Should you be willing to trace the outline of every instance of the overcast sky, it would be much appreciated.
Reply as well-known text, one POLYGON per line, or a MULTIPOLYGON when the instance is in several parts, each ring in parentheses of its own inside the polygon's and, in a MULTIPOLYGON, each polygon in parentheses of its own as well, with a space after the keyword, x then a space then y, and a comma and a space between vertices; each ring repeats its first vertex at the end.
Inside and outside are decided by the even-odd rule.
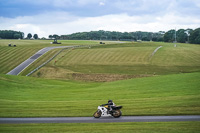
POLYGON ((183 28, 185 29, 190 28, 194 29, 200 27, 200 0, 0 0, 0 30, 12 30, 21 31, 25 33, 25 37, 28 33, 37 34, 41 37, 47 37, 51 34, 65 35, 77 32, 100 30, 125 32, 144 31, 154 32, 163 31, 167 31, 174 28, 178 29, 183 28))

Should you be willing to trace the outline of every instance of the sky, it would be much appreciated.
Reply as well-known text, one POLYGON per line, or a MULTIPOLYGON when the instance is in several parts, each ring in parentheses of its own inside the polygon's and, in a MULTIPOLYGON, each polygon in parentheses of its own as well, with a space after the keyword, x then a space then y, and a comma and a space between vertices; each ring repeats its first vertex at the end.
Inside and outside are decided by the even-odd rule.
POLYGON ((200 27, 200 0, 0 0, 0 30, 12 30, 24 32, 26 37, 28 33, 34 34, 38 34, 39 37, 47 37, 52 34, 65 35, 78 32, 85 32, 101 30, 110 31, 130 32, 141 31, 154 32, 163 31, 167 31, 173 29, 185 29, 190 28, 194 29, 200 27))

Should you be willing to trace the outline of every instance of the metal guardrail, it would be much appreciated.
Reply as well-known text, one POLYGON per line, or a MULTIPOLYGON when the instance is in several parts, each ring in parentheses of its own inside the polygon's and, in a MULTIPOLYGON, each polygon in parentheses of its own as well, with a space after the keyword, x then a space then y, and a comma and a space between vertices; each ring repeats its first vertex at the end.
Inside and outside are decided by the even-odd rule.
MULTIPOLYGON (((45 65, 51 61, 64 50, 67 49, 69 49, 69 47, 68 48, 64 48, 62 49, 52 57, 48 60, 36 68, 32 71, 25 76, 29 76, 38 70, 45 65)), ((77 48, 86 47, 99 46, 99 44, 95 44, 97 45, 79 45, 71 47, 70 48, 77 48)))

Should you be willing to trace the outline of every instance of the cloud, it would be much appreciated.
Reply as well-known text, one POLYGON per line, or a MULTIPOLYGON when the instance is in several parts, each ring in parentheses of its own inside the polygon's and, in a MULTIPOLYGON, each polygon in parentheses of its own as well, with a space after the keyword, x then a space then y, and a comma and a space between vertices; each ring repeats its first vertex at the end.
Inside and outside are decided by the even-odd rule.
POLYGON ((48 37, 48 35, 53 34, 63 35, 79 32, 97 30, 119 31, 124 32, 143 31, 147 31, 156 32, 161 30, 165 31, 176 28, 197 28, 200 23, 200 18, 195 18, 188 16, 186 17, 182 16, 178 16, 172 13, 159 16, 151 16, 147 15, 139 16, 131 16, 126 13, 118 14, 113 14, 94 17, 86 17, 74 16, 66 12, 48 12, 50 13, 39 14, 41 15, 19 17, 11 19, 12 18, 0 18, 0 27, 4 27, 6 29, 22 31, 27 35, 28 33, 37 34, 41 37, 48 37))
POLYGON ((7 30, 5 29, 21 31, 26 34, 30 33, 34 34, 37 33, 41 37, 47 37, 51 34, 56 34, 60 35, 73 33, 78 32, 96 30, 103 30, 127 32, 136 31, 151 31, 156 32, 162 30, 166 31, 172 29, 177 28, 198 28, 200 25, 200 0, 160 0, 162 1, 154 0, 43 0, 39 1, 27 0, 3 0, 2 5, 4 5, 0 7, 0 30, 7 30))
POLYGON ((200 1, 198 0, 42 0, 38 1, 30 0, 0 0, 4 2, 1 2, 2 6, 0 8, 0 16, 7 17, 30 16, 37 14, 42 14, 46 12, 50 12, 54 11, 61 12, 67 12, 72 14, 76 16, 93 17, 98 16, 102 16, 112 14, 118 14, 125 13, 131 16, 152 15, 164 15, 171 12, 184 15, 191 16, 196 16, 200 17, 200 13, 199 15, 200 9, 200 1))
POLYGON ((99 4, 100 6, 104 6, 106 4, 104 2, 100 2, 99 4))

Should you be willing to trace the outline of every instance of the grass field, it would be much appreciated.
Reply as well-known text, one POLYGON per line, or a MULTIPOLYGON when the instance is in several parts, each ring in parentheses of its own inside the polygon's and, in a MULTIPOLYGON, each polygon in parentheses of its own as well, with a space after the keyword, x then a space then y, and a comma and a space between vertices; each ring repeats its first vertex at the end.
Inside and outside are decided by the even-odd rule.
MULTIPOLYGON (((63 43, 61 44, 51 44, 49 43, 53 41, 51 40, 1 40, 0 38, 0 72, 1 74, 5 74, 27 59, 30 57, 39 50, 45 47, 56 46, 63 46, 82 45, 88 45, 99 44, 99 41, 84 41, 72 40, 74 41, 68 40, 60 40, 58 41, 63 43), (13 45, 17 45, 17 47, 8 47, 8 44, 10 43, 13 45)), ((105 42, 108 44, 114 42, 105 42)), ((52 54, 52 51, 48 53, 52 54)), ((36 66, 31 66, 34 67, 36 66)))
POLYGON ((6 133, 57 133, 92 133, 103 133, 101 132, 108 133, 112 132, 119 133, 169 133, 199 133, 200 128, 200 122, 161 122, 163 123, 155 122, 149 122, 151 123, 146 122, 142 122, 140 123, 101 123, 81 124, 82 123, 74 124, 9 124, 11 125, 7 124, 0 125, 0 131, 6 133))
POLYGON ((200 104, 199 100, 200 96, 200 73, 192 73, 190 74, 182 74, 141 78, 126 80, 103 83, 92 83, 72 81, 62 81, 42 79, 27 77, 21 77, 5 75, 1 75, 0 80, 0 117, 37 117, 60 116, 92 116, 98 105, 106 103, 108 99, 113 99, 116 104, 125 106, 122 110, 124 115, 185 115, 200 114, 200 104))
MULTIPOLYGON (((3 75, 25 60, 40 49, 49 46, 59 46, 50 44, 50 40, 0 40, 0 117, 42 117, 91 116, 100 104, 106 103, 108 99, 112 99, 117 104, 123 106, 123 115, 200 115, 200 72, 200 45, 178 44, 176 48, 173 44, 165 43, 144 42, 140 43, 129 43, 106 45, 88 48, 75 49, 65 50, 51 62, 30 77, 3 75), (156 52, 154 56, 151 56, 152 52, 159 46, 164 46, 156 52), (18 47, 7 47, 8 43, 16 44, 18 47), (85 81, 115 81, 113 82, 83 82, 85 81)), ((165 122, 161 123, 157 122, 146 123, 116 123, 70 124, 0 124, 0 132, 78 132, 112 132, 114 131, 118 133, 122 132, 151 133, 159 132, 174 133, 182 132, 184 133, 199 132, 200 122, 165 122)), ((25 75, 36 67, 40 65, 55 54, 59 49, 48 52, 20 74, 25 75)), ((98 41, 62 41, 62 45, 79 45, 98 44, 98 41)), ((110 44, 114 42, 106 42, 110 44)))
MULTIPOLYGON (((159 43, 151 42, 133 43, 124 43, 109 45, 103 45, 96 47, 66 50, 65 50, 53 60, 44 67, 31 76, 38 77, 56 79, 74 80, 95 81, 111 81, 134 78, 141 77, 145 77, 157 75, 175 74, 179 73, 198 72, 200 71, 200 49, 199 45, 183 44, 177 44, 177 47, 174 47, 174 45, 169 43, 159 43), (158 50, 154 56, 151 56, 154 50, 160 46, 164 46, 158 50)), ((44 47, 51 46, 59 46, 48 43, 52 40, 0 40, 0 73, 6 74, 8 72, 32 55, 40 49, 44 47), (16 44, 18 47, 8 47, 7 44, 9 43, 16 44)), ((20 75, 26 75, 51 57, 61 49, 56 49, 47 53, 22 72, 20 75)), ((98 44, 98 41, 70 41, 62 40, 62 45, 79 45, 98 44)), ((106 44, 117 43, 115 42, 106 42, 106 44)))
POLYGON ((144 42, 142 43, 128 43, 109 45, 102 46, 82 49, 65 50, 51 62, 33 75, 33 76, 37 77, 59 79, 64 79, 94 81, 111 81, 139 77, 143 77, 157 75, 162 75, 183 73, 194 72, 200 72, 200 45, 178 44, 175 48, 173 44, 166 43, 144 42), (163 46, 152 56, 153 51, 159 46, 163 46))

